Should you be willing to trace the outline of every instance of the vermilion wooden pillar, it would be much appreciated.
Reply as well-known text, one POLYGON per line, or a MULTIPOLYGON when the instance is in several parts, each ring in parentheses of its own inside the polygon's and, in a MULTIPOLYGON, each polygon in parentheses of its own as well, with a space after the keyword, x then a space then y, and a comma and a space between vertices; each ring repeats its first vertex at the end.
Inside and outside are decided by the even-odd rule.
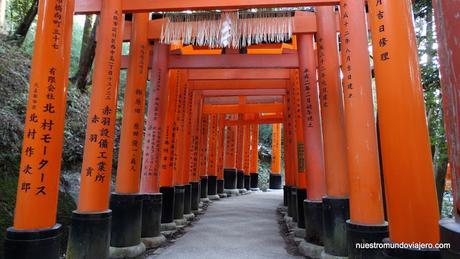
MULTIPOLYGON (((282 189, 281 163, 281 144, 282 136, 281 132, 282 124, 272 124, 272 150, 271 165, 271 169, 269 185, 269 189, 282 189)), ((285 171, 285 178, 286 186, 289 185, 285 171)))
POLYGON ((201 114, 200 130, 200 134, 199 157, 199 171, 201 182, 201 200, 205 202, 209 201, 208 194, 208 179, 206 171, 207 167, 208 160, 207 162, 208 152, 208 143, 210 114, 201 114))
POLYGON ((243 148, 243 161, 244 181, 244 187, 246 190, 250 190, 250 166, 251 160, 250 162, 251 156, 251 125, 244 125, 243 148))
MULTIPOLYGON (((390 240, 394 242, 414 242, 435 243, 439 241, 439 228, 438 224, 439 216, 438 205, 434 180, 429 138, 425 113, 423 90, 421 84, 412 12, 412 4, 411 0, 393 1, 380 1, 372 0, 369 5, 369 16, 371 23, 374 63, 376 76, 380 137, 385 183, 385 190, 388 212, 390 240)), ((388 250, 387 253, 402 253, 404 257, 411 254, 426 253, 428 257, 434 251, 388 250)))
POLYGON ((81 184, 77 210, 73 214, 67 254, 69 258, 80 258, 84 257, 99 258, 107 258, 109 251, 111 212, 109 208, 109 200, 115 131, 115 126, 117 106, 117 97, 120 71, 123 19, 121 0, 103 0, 99 27, 98 42, 96 49, 93 78, 93 89, 91 94, 81 175, 81 184))
POLYGON ((218 114, 211 114, 210 117, 209 138, 208 143, 208 154, 207 158, 208 162, 207 166, 208 184, 208 198, 212 200, 216 200, 220 198, 217 194, 217 159, 218 137, 218 126, 219 122, 218 118, 218 114))
POLYGON ((339 59, 338 55, 336 19, 334 7, 329 6, 317 7, 317 18, 318 30, 317 34, 319 78, 322 122, 324 142, 325 168, 326 177, 327 197, 323 198, 323 208, 324 244, 326 253, 335 256, 347 256, 348 252, 347 243, 346 226, 346 222, 349 218, 348 197, 348 180, 346 148, 346 137, 344 127, 344 114, 342 88, 339 75, 339 59))
POLYGON ((357 248, 355 243, 370 242, 379 242, 388 236, 388 228, 384 218, 383 201, 381 186, 378 148, 372 90, 370 63, 368 47, 368 37, 365 12, 364 0, 342 0, 340 6, 340 25, 342 65, 345 113, 345 128, 347 143, 347 151, 350 197, 350 220, 347 227, 348 235, 348 245, 349 256, 354 258, 365 257, 376 257, 382 252, 377 249, 367 250, 357 248))
POLYGON ((303 123, 303 127, 305 143, 305 161, 307 176, 307 199, 304 203, 304 214, 307 215, 305 223, 306 233, 305 241, 318 245, 323 245, 323 234, 322 227, 323 223, 322 210, 322 199, 326 194, 326 184, 324 168, 323 142, 319 97, 319 92, 317 80, 316 56, 313 39, 313 35, 307 34, 297 35, 299 61, 301 104, 302 113, 304 118, 303 123))
MULTIPOLYGON (((237 137, 236 152, 236 156, 237 178, 237 188, 241 191, 245 190, 244 189, 244 161, 243 157, 244 153, 244 125, 239 125, 237 128, 237 137)), ((238 120, 243 120, 244 116, 243 114, 239 114, 238 116, 238 120)))
POLYGON ((202 99, 199 93, 194 91, 192 99, 192 111, 191 132, 192 136, 191 139, 191 148, 189 169, 190 171, 191 195, 191 210, 194 212, 198 212, 201 193, 201 183, 199 171, 199 165, 200 143, 200 125, 201 117, 202 99))
POLYGON ((153 53, 148 104, 147 118, 144 133, 143 154, 140 191, 144 195, 142 221, 142 237, 145 245, 149 248, 155 245, 157 240, 163 237, 160 232, 161 214, 162 210, 163 196, 160 192, 160 174, 159 176, 161 153, 161 137, 167 109, 168 101, 168 61, 169 49, 168 45, 161 44, 156 40, 152 48, 153 53))
POLYGON ((132 37, 130 45, 129 68, 128 66, 127 81, 125 91, 119 153, 115 191, 111 196, 110 203, 110 208, 113 212, 111 238, 111 254, 115 254, 126 247, 137 246, 138 249, 136 255, 141 255, 145 250, 145 246, 141 244, 142 214, 143 195, 139 193, 140 176, 142 153, 142 144, 144 123, 145 103, 145 95, 147 82, 150 45, 147 37, 149 16, 148 12, 133 15, 132 37))
MULTIPOLYGON (((237 130, 237 126, 226 126, 225 141, 225 146, 224 169, 224 184, 225 192, 229 195, 236 195, 240 192, 237 191, 237 169, 236 162, 237 130)), ((229 119, 236 116, 232 115, 228 115, 227 118, 229 119)))
MULTIPOLYGON (((433 4, 436 21, 438 42, 439 42, 439 54, 441 78, 443 97, 444 114, 448 145, 449 160, 452 172, 452 186, 455 208, 453 212, 454 219, 443 219, 440 221, 441 231, 441 242, 452 243, 460 239, 460 154, 460 147, 456 144, 460 138, 460 94, 460 80, 458 76, 460 73, 460 44, 456 39, 460 39, 458 12, 460 8, 460 3, 451 1, 439 0, 434 0, 433 4)), ((456 246, 450 248, 441 250, 441 254, 443 258, 451 258, 460 256, 460 247, 456 246)))
POLYGON ((250 127, 252 127, 251 134, 251 154, 250 175, 250 187, 252 191, 258 191, 260 190, 258 184, 258 172, 259 164, 258 155, 259 133, 259 124, 255 124, 250 127))
POLYGON ((291 92, 292 96, 292 104, 294 116, 295 124, 295 128, 297 163, 297 196, 296 207, 298 221, 296 225, 300 228, 305 228, 305 222, 303 206, 304 201, 306 198, 307 191, 306 187, 307 183, 306 183, 305 158, 304 147, 305 147, 303 123, 304 118, 303 117, 301 103, 300 85, 299 72, 298 70, 292 70, 290 82, 292 90, 291 92))
POLYGON ((227 195, 224 190, 224 168, 225 150, 226 146, 225 145, 225 123, 224 125, 226 115, 224 114, 220 114, 219 116, 218 133, 218 142, 217 147, 218 145, 217 158, 217 193, 221 199, 222 198, 227 197, 227 195))
POLYGON ((45 0, 39 2, 37 25, 34 52, 30 77, 30 83, 20 167, 13 227, 8 228, 5 240, 5 258, 34 258, 39 254, 45 258, 60 258, 60 245, 61 225, 56 223, 57 204, 59 191, 59 181, 61 166, 61 157, 64 133, 64 126, 66 107, 67 88, 69 71, 74 5, 74 1, 61 2, 54 0, 45 0), (48 244, 48 249, 43 252, 42 247, 48 244), (58 6, 59 10, 54 9, 58 6))

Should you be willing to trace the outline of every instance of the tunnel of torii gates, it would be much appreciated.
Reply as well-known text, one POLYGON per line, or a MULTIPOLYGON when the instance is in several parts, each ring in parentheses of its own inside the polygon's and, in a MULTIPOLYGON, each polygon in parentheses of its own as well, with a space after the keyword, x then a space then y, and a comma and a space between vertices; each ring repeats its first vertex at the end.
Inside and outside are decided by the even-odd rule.
POLYGON ((384 249, 385 257, 460 258, 458 177, 459 171, 459 102, 460 47, 455 39, 460 37, 458 13, 459 1, 434 0, 438 36, 446 123, 455 202, 454 219, 440 219, 438 208, 410 0, 368 0, 366 9, 364 0, 254 0, 250 1, 92 0, 40 0, 39 9, 15 213, 13 226, 8 229, 5 244, 6 258, 60 258, 61 227, 56 218, 67 93, 73 18, 74 14, 100 14, 100 19, 82 168, 78 207, 73 213, 66 256, 70 258, 107 258, 111 252, 128 247, 152 247, 162 238, 160 230, 170 229, 199 208, 199 202, 258 189, 258 124, 273 124, 273 153, 270 189, 284 189, 284 204, 299 227, 305 229, 305 239, 308 243, 324 247, 324 254, 332 257, 373 258, 378 256, 378 250, 357 249, 354 244, 363 242, 416 243, 450 242, 451 249, 384 249), (240 49, 200 47, 180 44, 165 44, 160 39, 163 20, 150 13, 190 10, 227 10, 311 6, 315 11, 296 11, 293 17, 295 28, 290 42, 260 44, 240 49), (127 69, 127 81, 123 108, 120 147, 114 193, 110 193, 111 175, 115 130, 117 93, 120 69, 127 69), (374 107, 371 77, 375 77, 378 109, 374 107), (370 32, 373 49, 373 65, 369 59, 368 36, 370 32), (122 56, 122 41, 130 42, 129 55, 122 56), (281 151, 284 147, 285 175, 281 174, 281 151), (146 90, 148 79, 150 83, 149 97, 146 90))

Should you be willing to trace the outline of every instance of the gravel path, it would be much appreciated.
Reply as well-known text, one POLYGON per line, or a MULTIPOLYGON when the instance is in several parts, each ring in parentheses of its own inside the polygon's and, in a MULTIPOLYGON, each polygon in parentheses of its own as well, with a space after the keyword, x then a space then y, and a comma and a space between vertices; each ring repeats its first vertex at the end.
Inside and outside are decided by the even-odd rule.
POLYGON ((223 199, 212 204, 198 222, 196 222, 191 230, 182 237, 177 240, 173 245, 157 251, 157 255, 149 256, 148 259, 158 258, 173 259, 185 259, 246 258, 303 258, 289 255, 285 248, 286 245, 280 233, 279 226, 277 220, 277 207, 282 201, 282 192, 260 192, 247 195, 223 199))

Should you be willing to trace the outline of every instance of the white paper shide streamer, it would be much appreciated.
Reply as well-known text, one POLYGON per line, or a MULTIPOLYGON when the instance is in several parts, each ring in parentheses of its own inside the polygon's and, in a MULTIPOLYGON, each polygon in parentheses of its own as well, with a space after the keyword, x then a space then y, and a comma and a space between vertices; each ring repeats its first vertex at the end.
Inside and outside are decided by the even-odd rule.
POLYGON ((211 48, 243 48, 254 44, 267 43, 277 43, 289 41, 292 37, 294 29, 294 25, 292 13, 288 12, 275 12, 271 11, 267 12, 262 11, 254 12, 208 12, 186 13, 167 13, 165 14, 161 37, 161 42, 165 44, 170 44, 174 42, 181 41, 185 45, 207 46, 211 48))

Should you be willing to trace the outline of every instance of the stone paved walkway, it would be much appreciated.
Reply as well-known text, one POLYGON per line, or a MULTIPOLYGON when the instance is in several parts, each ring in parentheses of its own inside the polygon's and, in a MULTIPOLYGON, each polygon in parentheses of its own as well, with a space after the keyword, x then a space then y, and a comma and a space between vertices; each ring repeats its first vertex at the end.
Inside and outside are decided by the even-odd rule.
POLYGON ((191 230, 169 247, 160 250, 158 255, 148 256, 149 259, 159 258, 170 259, 186 259, 249 258, 303 258, 289 255, 285 248, 285 243, 280 233, 277 218, 277 207, 282 201, 282 192, 260 192, 242 196, 228 198, 216 201, 209 207, 205 215, 201 216, 200 220, 196 222, 191 230))

